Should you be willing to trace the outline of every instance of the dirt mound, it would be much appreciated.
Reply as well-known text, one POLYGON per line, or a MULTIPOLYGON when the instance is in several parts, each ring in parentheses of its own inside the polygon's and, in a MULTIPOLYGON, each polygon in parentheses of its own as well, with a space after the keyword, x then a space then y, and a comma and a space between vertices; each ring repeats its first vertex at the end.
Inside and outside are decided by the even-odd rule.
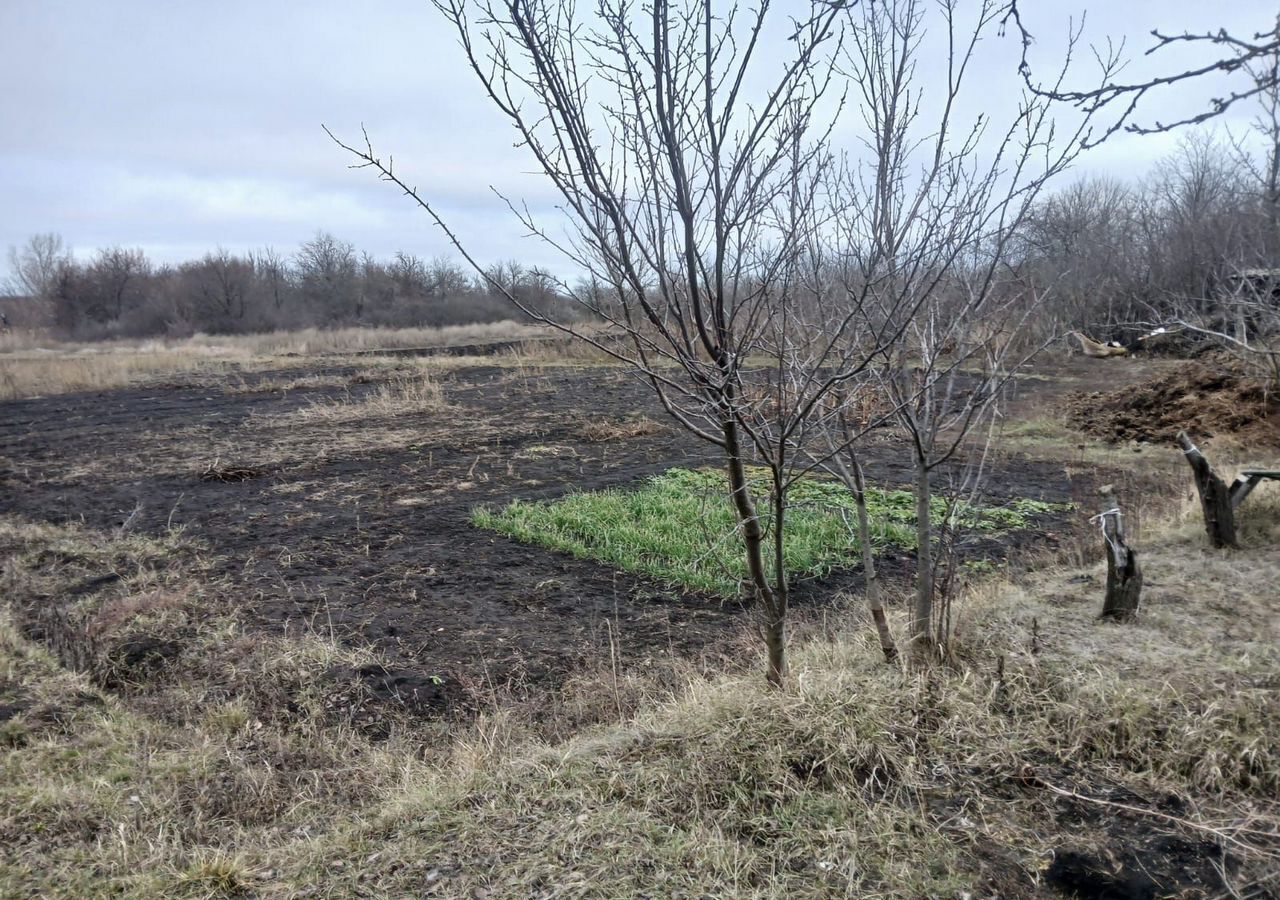
POLYGON ((1199 438, 1258 429, 1267 431, 1266 443, 1274 444, 1280 439, 1278 398, 1267 394, 1264 383, 1229 363, 1211 362, 1193 362, 1177 370, 1119 390, 1075 394, 1068 398, 1068 412, 1071 423, 1086 433, 1111 442, 1172 442, 1180 430, 1185 430, 1199 438))

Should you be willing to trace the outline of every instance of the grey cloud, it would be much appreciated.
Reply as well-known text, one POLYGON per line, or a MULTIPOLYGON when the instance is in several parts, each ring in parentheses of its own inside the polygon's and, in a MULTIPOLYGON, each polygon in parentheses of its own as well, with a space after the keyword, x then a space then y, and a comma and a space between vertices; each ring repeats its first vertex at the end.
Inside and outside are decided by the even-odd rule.
MULTIPOLYGON (((176 261, 220 244, 234 249, 268 243, 290 249, 322 227, 380 256, 402 247, 429 254, 450 252, 446 241, 408 201, 367 173, 348 170, 350 159, 323 136, 322 121, 346 139, 357 139, 363 122, 381 153, 394 154, 401 172, 431 198, 484 260, 510 257, 552 266, 556 254, 528 237, 490 191, 490 184, 530 203, 543 221, 555 225, 554 198, 545 179, 529 176, 531 162, 465 67, 455 39, 426 0, 207 3, 80 0, 5 0, 0 11, 0 168, 0 248, 40 231, 56 230, 81 251, 110 243, 144 247, 161 261, 176 261)), ((1038 30, 1037 52, 1049 59, 1057 52, 1070 8, 1090 7, 1089 36, 1126 33, 1135 52, 1146 47, 1142 34, 1151 26, 1194 29, 1222 25, 1244 32, 1265 25, 1267 3, 1243 3, 1215 9, 1187 0, 1040 5, 1028 19, 1038 30)), ((1168 147, 1168 141, 1127 139, 1092 156, 1085 166, 1134 176, 1168 147)), ((1016 90, 1011 41, 977 73, 991 84, 1016 90)), ((1153 117, 1210 95, 1211 86, 1157 98, 1147 112, 1153 117)))

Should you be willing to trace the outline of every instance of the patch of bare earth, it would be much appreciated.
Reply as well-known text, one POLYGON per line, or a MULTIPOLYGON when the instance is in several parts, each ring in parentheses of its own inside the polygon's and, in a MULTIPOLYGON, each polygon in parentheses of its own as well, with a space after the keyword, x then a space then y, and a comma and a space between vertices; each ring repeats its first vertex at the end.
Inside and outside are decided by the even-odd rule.
POLYGON ((1280 446, 1280 397, 1267 392, 1265 383, 1229 362, 1195 361, 1118 390, 1072 394, 1068 401, 1070 423, 1092 436, 1110 442, 1134 441, 1172 443, 1181 429, 1200 438, 1235 435, 1245 442, 1268 447, 1280 446))

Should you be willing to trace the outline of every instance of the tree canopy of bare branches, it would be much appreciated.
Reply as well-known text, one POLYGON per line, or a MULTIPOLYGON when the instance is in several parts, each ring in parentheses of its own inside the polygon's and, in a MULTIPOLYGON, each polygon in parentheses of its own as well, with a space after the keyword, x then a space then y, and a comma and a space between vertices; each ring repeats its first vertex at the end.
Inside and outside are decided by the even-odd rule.
MULTIPOLYGON (((473 72, 561 196, 570 227, 565 238, 552 234, 515 202, 510 206, 529 230, 556 246, 587 275, 588 295, 565 283, 557 287, 616 327, 624 341, 612 344, 541 312, 482 268, 493 287, 529 315, 573 333, 628 363, 650 385, 669 414, 691 432, 722 450, 769 659, 768 677, 775 684, 784 679, 788 590, 782 544, 786 506, 784 476, 791 440, 806 414, 767 416, 769 389, 748 375, 748 360, 768 346, 782 354, 800 292, 796 262, 822 222, 815 200, 819 178, 831 159, 824 138, 840 102, 830 94, 845 12, 840 4, 810 3, 789 23, 779 23, 766 4, 752 12, 733 5, 717 12, 711 4, 658 2, 646 10, 618 0, 580 17, 575 5, 541 0, 509 2, 442 0, 436 6, 456 29, 473 72), (746 467, 751 451, 770 465, 772 485, 766 529, 746 467), (789 30, 789 56, 771 73, 760 72, 760 46, 780 24, 789 30)), ((409 194, 453 237, 431 207, 366 145, 346 148, 409 194)), ((802 398, 790 397, 787 408, 817 403, 814 384, 802 398)))
POLYGON ((1029 88, 1041 96, 1073 105, 1091 114, 1112 114, 1110 123, 1099 134, 1088 136, 1087 143, 1095 146, 1120 130, 1135 134, 1154 134, 1209 121, 1241 102, 1274 91, 1280 83, 1280 66, 1276 66, 1280 47, 1280 14, 1271 22, 1271 28, 1242 36, 1220 28, 1216 31, 1175 33, 1152 29, 1153 44, 1144 53, 1153 57, 1175 45, 1207 49, 1209 60, 1197 66, 1131 81, 1120 78, 1125 63, 1123 44, 1108 43, 1107 48, 1094 51, 1102 67, 1102 85, 1092 88, 1072 89, 1039 81, 1032 72, 1027 51, 1035 39, 1022 20, 1018 0, 1011 0, 1005 17, 1020 33, 1024 48, 1020 70, 1029 88), (1145 124, 1134 119, 1143 101, 1152 94, 1209 77, 1231 85, 1199 111, 1165 122, 1155 120, 1145 124))
MULTIPOLYGON (((1070 164, 1083 131, 1055 133, 1046 99, 1027 93, 1003 131, 989 134, 986 116, 961 124, 953 107, 980 41, 997 27, 1005 6, 988 0, 966 19, 959 3, 808 3, 784 17, 770 6, 659 1, 647 6, 608 0, 588 11, 550 0, 436 0, 436 6, 457 32, 467 63, 561 197, 567 232, 554 232, 513 199, 507 205, 529 231, 559 249, 585 277, 558 289, 614 326, 615 341, 541 312, 468 255, 465 242, 370 141, 337 143, 424 209, 489 283, 525 313, 584 340, 630 365, 676 422, 721 451, 773 684, 783 680, 789 591, 784 542, 789 490, 796 480, 850 449, 868 423, 850 430, 845 408, 856 387, 874 382, 911 438, 926 478, 989 413, 1011 358, 1000 335, 1028 310, 1027 291, 1001 277, 1011 235, 1046 182, 1070 164), (950 73, 936 96, 914 75, 930 15, 950 73), (864 148, 848 156, 832 147, 833 128, 851 105, 862 111, 864 148), (959 371, 976 364, 986 373, 975 385, 961 387, 959 371), (749 476, 748 462, 764 468, 767 488, 749 476), (922 118, 924 92, 939 112, 922 118)), ((931 625, 913 626, 913 640, 930 645, 931 625)), ((923 533, 922 570, 929 569, 929 531, 923 533)), ((933 602, 930 580, 920 603, 933 602)))
POLYGON ((40 233, 29 238, 21 248, 9 247, 8 257, 11 274, 10 290, 14 293, 31 298, 44 300, 50 297, 60 268, 70 260, 70 252, 61 236, 54 233, 40 233))

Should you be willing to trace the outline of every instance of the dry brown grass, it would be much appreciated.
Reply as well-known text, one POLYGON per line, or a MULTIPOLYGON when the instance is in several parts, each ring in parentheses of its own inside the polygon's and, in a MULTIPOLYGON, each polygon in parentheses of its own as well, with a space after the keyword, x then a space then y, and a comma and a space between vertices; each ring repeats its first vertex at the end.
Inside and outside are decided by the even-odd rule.
MULTIPOLYGON (((319 876, 324 861, 377 847, 397 889, 411 890, 441 879, 443 895, 527 895, 548 886, 608 885, 612 896, 709 892, 721 896, 845 895, 899 897, 977 895, 980 848, 999 847, 1001 857, 1025 874, 1019 893, 1039 894, 1034 884, 1064 848, 1104 856, 1118 844, 1109 828, 1118 798, 1137 811, 1118 814, 1135 835, 1166 832, 1191 842, 1223 843, 1245 862, 1231 881, 1246 890, 1279 861, 1280 711, 1273 692, 1280 666, 1272 592, 1277 572, 1265 534, 1233 558, 1203 549, 1195 529, 1179 526, 1144 555, 1154 584, 1139 622, 1130 626, 1099 625, 1100 567, 1055 570, 1022 585, 991 584, 966 604, 963 663, 954 674, 922 679, 879 665, 869 628, 810 643, 796 654, 793 688, 779 695, 762 691, 755 677, 693 682, 673 701, 649 706, 623 727, 590 732, 555 746, 531 741, 519 723, 499 715, 483 719, 455 749, 452 765, 388 808, 383 817, 333 836, 295 864, 294 886, 319 876), (1072 818, 1073 804, 1101 810, 1094 825, 1072 818), (1186 584, 1203 584, 1206 603, 1188 602, 1186 584), (1168 795, 1180 798, 1172 816, 1160 805, 1168 795)), ((1263 523, 1280 510, 1273 497, 1254 513, 1263 523)))
POLYGON ((16 331, 0 337, 0 352, 8 353, 41 351, 65 353, 87 352, 102 353, 146 353, 163 352, 221 357, 336 354, 370 350, 430 347, 532 338, 550 334, 545 328, 508 321, 428 328, 349 327, 330 329, 311 328, 240 335, 214 335, 198 334, 185 338, 144 338, 81 342, 60 340, 43 331, 16 331))
POLYGON ((151 377, 226 372, 230 367, 227 362, 180 352, 155 352, 143 354, 126 353, 75 355, 0 357, 0 400, 22 399, 83 391, 99 391, 127 386, 151 377))
POLYGON ((189 339, 193 346, 227 348, 257 356, 302 355, 333 355, 387 349, 428 348, 518 340, 543 336, 551 333, 546 328, 509 321, 429 328, 374 328, 352 327, 333 329, 309 329, 232 337, 199 335, 189 339))
POLYGON ((550 365, 609 365, 619 363, 614 357, 590 344, 562 335, 551 335, 541 339, 525 340, 511 348, 503 350, 501 354, 508 364, 531 367, 550 365))
POLYGON ((443 387, 427 370, 420 369, 395 375, 389 381, 379 384, 372 390, 357 397, 350 395, 334 400, 313 401, 304 408, 275 418, 279 422, 297 421, 311 423, 319 422, 341 424, 375 418, 389 418, 424 413, 442 413, 452 409, 446 400, 443 387))
POLYGON ((311 374, 299 376, 265 377, 247 381, 243 377, 231 380, 227 386, 227 392, 235 394, 287 393, 293 391, 312 391, 346 387, 354 383, 365 383, 370 380, 380 380, 383 375, 373 376, 367 372, 356 376, 311 374))
POLYGON ((332 357, 335 363, 361 363, 371 370, 404 367, 406 360, 377 356, 376 351, 514 344, 491 355, 423 357, 408 364, 440 371, 475 365, 496 365, 520 371, 548 366, 612 364, 612 358, 587 345, 555 336, 548 328, 505 322, 435 328, 375 328, 305 329, 297 331, 225 336, 196 335, 185 339, 139 339, 80 343, 55 340, 42 332, 20 332, 0 336, 0 401, 83 391, 107 390, 177 377, 217 383, 234 392, 254 393, 275 390, 302 390, 341 386, 342 378, 330 374, 271 378, 264 382, 248 382, 237 376, 262 370, 313 365, 316 356, 332 357))
MULTIPOLYGON (((724 896, 974 896, 995 859, 1020 874, 1016 895, 1039 894, 1051 862, 1066 849, 1106 857, 1128 841, 1165 833, 1195 846, 1223 844, 1242 862, 1228 883, 1247 894, 1280 860, 1275 830, 1280 824, 1280 711, 1273 690, 1280 673, 1280 636, 1273 601, 1280 492, 1269 491, 1245 514, 1246 549, 1230 555, 1208 549, 1191 517, 1149 525, 1142 551, 1151 584, 1139 622, 1124 626, 1100 624, 1102 565, 1052 566, 1030 579, 986 582, 965 601, 956 671, 922 679, 880 664, 869 627, 814 638, 796 652, 792 688, 778 695, 762 691, 755 676, 690 681, 665 702, 644 701, 622 726, 588 731, 558 743, 544 743, 504 710, 482 718, 455 745, 450 764, 366 822, 333 834, 281 865, 292 888, 322 877, 332 890, 356 890, 361 876, 333 875, 332 860, 376 849, 392 890, 434 890, 444 896, 525 895, 556 889, 593 896, 592 886, 609 885, 608 896, 691 893, 724 896), (1094 822, 1078 820, 1079 807, 1100 811, 1094 822)), ((608 679, 599 682, 598 702, 609 705, 608 679)))
POLYGON ((619 422, 596 421, 583 426, 580 432, 584 439, 591 442, 604 442, 625 440, 662 433, 668 430, 667 427, 646 417, 639 417, 619 422))
POLYGON ((0 332, 0 353, 9 353, 47 345, 55 342, 45 328, 13 328, 6 332, 0 332))
MULTIPOLYGON (((307 365, 306 356, 353 354, 377 349, 430 348, 536 338, 545 335, 547 330, 510 322, 426 329, 345 328, 231 336, 199 336, 178 340, 121 340, 92 343, 59 342, 37 334, 5 335, 0 347, 0 400, 47 396, 71 392, 120 388, 167 376, 225 376, 259 369, 307 365)), ((304 383, 281 386, 292 389, 309 387, 304 383)), ((516 365, 516 356, 504 359, 504 364, 516 365)))
POLYGON ((646 673, 610 663, 572 679, 555 701, 496 694, 476 720, 448 734, 405 720, 373 741, 341 715, 353 696, 322 673, 371 661, 314 633, 300 639, 256 637, 208 606, 207 589, 162 571, 182 542, 10 523, 0 530, 0 546, 19 560, 6 568, 6 595, 16 599, 111 565, 127 576, 104 593, 79 600, 75 612, 108 642, 139 632, 185 634, 186 647, 162 677, 116 694, 67 669, 22 635, 10 612, 0 622, 0 700, 24 706, 0 731, 9 748, 0 784, 0 893, 80 896, 114 890, 137 896, 330 895, 541 896, 553 890, 576 896, 950 896, 992 889, 992 872, 1003 873, 1005 895, 1039 894, 1051 862, 1067 848, 1086 853, 1149 833, 1228 846, 1243 865, 1230 878, 1244 892, 1280 849, 1268 835, 1280 820, 1280 712, 1274 689, 1280 668, 1274 595, 1280 492, 1268 485, 1249 500, 1240 553, 1207 550, 1193 514, 1147 527, 1140 546, 1149 588, 1137 623, 1100 625, 1101 564, 1049 565, 1030 577, 982 582, 964 599, 956 667, 923 677, 881 664, 871 630, 856 614, 815 631, 796 649, 791 687, 767 692, 754 672, 703 677, 695 667, 646 673), (1103 813, 1095 821, 1078 815, 1093 804, 1103 813))

